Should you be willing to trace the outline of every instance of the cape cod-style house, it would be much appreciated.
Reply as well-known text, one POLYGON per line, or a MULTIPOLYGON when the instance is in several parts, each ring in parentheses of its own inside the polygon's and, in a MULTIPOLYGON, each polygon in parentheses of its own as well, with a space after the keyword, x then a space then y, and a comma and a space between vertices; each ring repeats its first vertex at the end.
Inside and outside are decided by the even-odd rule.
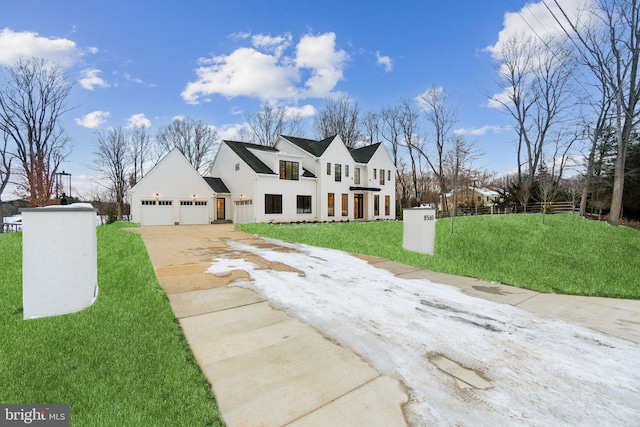
POLYGON ((250 222, 341 221, 395 219, 395 168, 392 160, 383 144, 379 143, 350 150, 339 136, 316 140, 281 135, 272 147, 234 141, 222 141, 207 177, 201 177, 188 163, 178 150, 172 151, 130 191, 133 220, 143 225, 211 223, 217 221, 250 222))

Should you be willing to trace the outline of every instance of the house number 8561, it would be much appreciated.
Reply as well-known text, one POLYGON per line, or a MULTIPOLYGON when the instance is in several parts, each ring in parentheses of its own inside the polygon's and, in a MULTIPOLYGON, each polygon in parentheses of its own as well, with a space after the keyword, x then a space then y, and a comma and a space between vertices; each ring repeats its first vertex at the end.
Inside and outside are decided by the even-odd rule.
POLYGON ((432 221, 436 218, 435 217, 434 215, 424 215, 424 221, 432 221))

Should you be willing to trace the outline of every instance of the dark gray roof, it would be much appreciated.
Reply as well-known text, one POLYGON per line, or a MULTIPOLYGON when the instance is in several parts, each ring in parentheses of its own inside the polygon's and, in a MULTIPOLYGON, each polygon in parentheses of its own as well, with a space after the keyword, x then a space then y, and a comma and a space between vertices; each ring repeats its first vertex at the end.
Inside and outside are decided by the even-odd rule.
POLYGON ((349 149, 352 157, 357 163, 368 163, 372 156, 377 150, 381 143, 377 143, 365 146, 355 149, 349 149))
POLYGON ((225 140, 223 142, 229 146, 239 157, 257 173, 268 174, 275 174, 272 170, 257 157, 249 151, 249 148, 259 150, 273 152, 278 152, 278 150, 273 147, 243 142, 225 140))
POLYGON ((315 178, 316 176, 311 172, 304 168, 303 167, 303 172, 302 176, 304 177, 315 178))
POLYGON ((212 188, 215 193, 224 194, 230 194, 229 190, 224 183, 220 178, 212 177, 203 177, 207 184, 212 188))
POLYGON ((282 137, 293 143, 293 144, 315 156, 316 157, 320 157, 324 152, 336 136, 336 135, 330 137, 319 141, 308 139, 289 136, 282 135, 282 137))

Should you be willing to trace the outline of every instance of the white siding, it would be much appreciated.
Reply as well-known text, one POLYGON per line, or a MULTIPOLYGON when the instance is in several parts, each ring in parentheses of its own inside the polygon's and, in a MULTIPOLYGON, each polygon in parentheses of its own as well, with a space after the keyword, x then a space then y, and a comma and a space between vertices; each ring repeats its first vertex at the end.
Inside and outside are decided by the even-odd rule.
POLYGON ((154 224, 171 225, 175 223, 180 223, 180 200, 193 200, 194 195, 197 200, 203 200, 208 202, 206 219, 203 223, 208 223, 213 214, 211 207, 214 193, 211 188, 178 150, 174 149, 168 154, 139 182, 131 190, 131 209, 133 221, 146 225, 154 224), (142 206, 142 200, 172 201, 172 206, 149 205, 142 206))

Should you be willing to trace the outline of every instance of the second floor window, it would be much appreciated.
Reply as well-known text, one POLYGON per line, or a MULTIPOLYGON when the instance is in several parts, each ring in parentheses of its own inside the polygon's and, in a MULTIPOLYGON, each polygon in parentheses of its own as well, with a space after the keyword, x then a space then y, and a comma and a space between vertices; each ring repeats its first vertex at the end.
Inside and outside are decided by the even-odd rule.
POLYGON ((299 163, 291 161, 280 160, 280 179, 291 180, 299 180, 299 163))
POLYGON ((380 172, 380 185, 384 185, 385 183, 385 171, 381 169, 380 172))
POLYGON ((339 164, 335 164, 335 181, 337 182, 341 182, 342 170, 341 165, 339 164))
POLYGON ((354 183, 355 185, 359 185, 360 183, 360 168, 354 168, 354 183))

